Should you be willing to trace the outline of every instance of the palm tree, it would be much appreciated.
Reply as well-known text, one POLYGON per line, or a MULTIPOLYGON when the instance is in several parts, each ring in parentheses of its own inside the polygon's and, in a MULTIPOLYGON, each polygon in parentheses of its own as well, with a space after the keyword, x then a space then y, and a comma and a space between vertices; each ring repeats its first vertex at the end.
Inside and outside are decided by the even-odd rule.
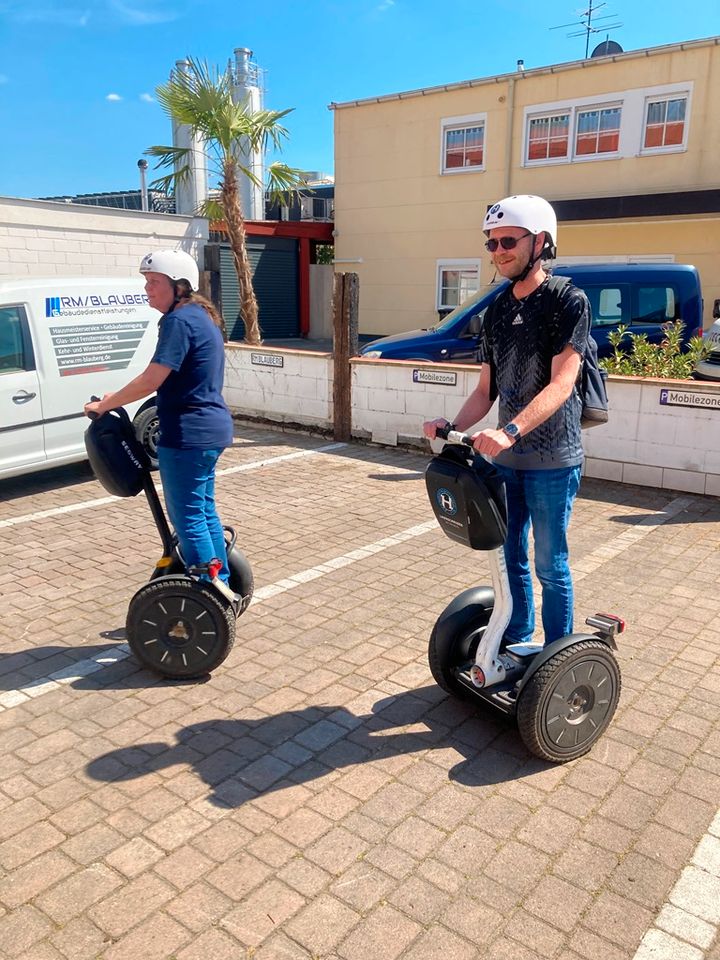
MULTIPOLYGON (((239 161, 239 157, 249 155, 252 151, 265 149, 270 142, 278 150, 289 133, 279 122, 292 111, 253 110, 247 101, 236 103, 233 98, 233 87, 230 69, 223 71, 190 58, 184 71, 175 72, 168 82, 156 88, 157 99, 171 119, 190 128, 192 134, 202 142, 208 159, 210 173, 218 178, 219 199, 206 199, 198 212, 212 220, 225 220, 239 285, 241 309, 245 327, 245 341, 256 346, 261 342, 257 302, 253 288, 245 235, 245 221, 239 198, 238 175, 246 175, 256 186, 262 186, 256 175, 239 161)), ((190 175, 189 149, 169 146, 152 146, 145 153, 158 159, 157 167, 174 168, 173 172, 154 181, 153 186, 168 192, 190 175)), ((278 161, 269 165, 267 188, 273 201, 286 198, 288 191, 304 182, 303 173, 278 161)))

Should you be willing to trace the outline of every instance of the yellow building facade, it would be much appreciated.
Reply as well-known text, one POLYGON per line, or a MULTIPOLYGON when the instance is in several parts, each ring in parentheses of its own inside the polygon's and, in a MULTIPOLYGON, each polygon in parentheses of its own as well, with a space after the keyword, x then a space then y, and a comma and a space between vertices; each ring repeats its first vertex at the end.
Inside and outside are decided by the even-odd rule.
POLYGON ((357 272, 360 277, 360 333, 384 335, 431 325, 445 312, 493 278, 481 228, 487 206, 501 197, 518 193, 537 193, 554 204, 559 220, 559 260, 663 261, 694 264, 700 270, 705 304, 704 325, 710 326, 712 305, 720 292, 720 36, 552 66, 335 105, 335 270, 357 272))

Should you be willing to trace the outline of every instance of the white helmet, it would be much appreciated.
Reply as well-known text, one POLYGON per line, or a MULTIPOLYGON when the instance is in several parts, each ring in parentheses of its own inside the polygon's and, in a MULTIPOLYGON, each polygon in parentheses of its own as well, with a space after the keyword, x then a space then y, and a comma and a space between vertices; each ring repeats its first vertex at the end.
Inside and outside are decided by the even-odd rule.
POLYGON ((491 206, 484 219, 483 230, 487 234, 491 229, 502 226, 509 226, 522 228, 535 235, 544 232, 547 236, 543 254, 553 258, 554 254, 557 241, 557 217, 551 205, 543 198, 531 195, 515 195, 501 200, 491 206))
POLYGON ((142 259, 139 270, 141 274, 152 272, 163 274, 173 281, 186 280, 193 291, 197 291, 199 286, 199 270, 196 262, 188 253, 178 250, 160 250, 148 253, 142 259))

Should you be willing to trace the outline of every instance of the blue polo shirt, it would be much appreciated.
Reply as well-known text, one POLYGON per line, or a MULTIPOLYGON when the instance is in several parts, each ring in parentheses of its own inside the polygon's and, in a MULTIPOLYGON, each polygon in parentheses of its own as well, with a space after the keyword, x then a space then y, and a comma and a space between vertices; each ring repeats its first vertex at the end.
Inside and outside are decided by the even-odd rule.
POLYGON ((231 446, 233 434, 232 418, 222 396, 224 372, 224 345, 221 332, 203 307, 191 303, 177 308, 161 318, 158 341, 152 361, 170 368, 171 372, 157 391, 157 404, 160 432, 159 445, 171 448, 217 449, 231 446))

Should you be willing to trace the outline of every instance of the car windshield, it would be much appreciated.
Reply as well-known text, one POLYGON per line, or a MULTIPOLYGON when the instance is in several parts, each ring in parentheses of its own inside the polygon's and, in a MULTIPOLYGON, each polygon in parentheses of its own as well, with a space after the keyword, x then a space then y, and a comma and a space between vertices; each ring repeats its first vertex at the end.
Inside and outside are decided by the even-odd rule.
POLYGON ((444 318, 438 325, 433 328, 436 332, 443 333, 452 329, 459 315, 467 313, 475 305, 480 303, 490 293, 496 290, 500 290, 508 284, 505 280, 500 283, 492 283, 487 285, 467 299, 444 318))

